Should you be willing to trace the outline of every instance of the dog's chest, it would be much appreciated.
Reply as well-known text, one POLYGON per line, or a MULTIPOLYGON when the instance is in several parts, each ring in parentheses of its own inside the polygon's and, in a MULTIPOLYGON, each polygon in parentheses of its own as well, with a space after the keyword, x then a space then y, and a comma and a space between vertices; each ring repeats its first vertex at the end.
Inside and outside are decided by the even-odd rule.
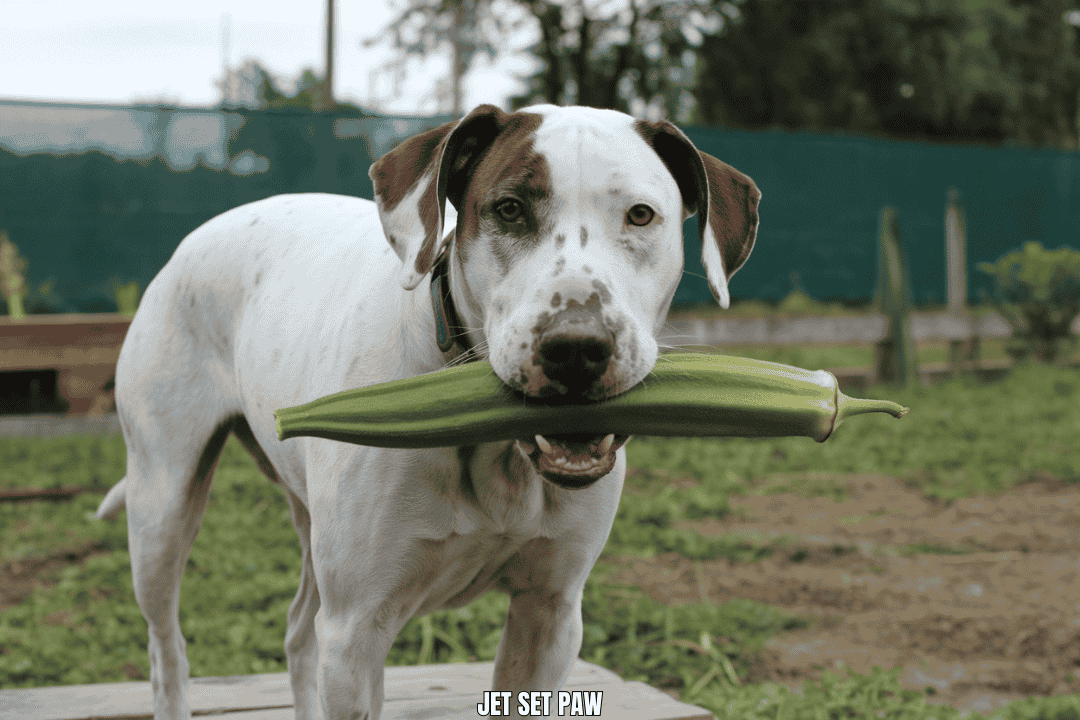
POLYGON ((467 448, 438 450, 425 453, 425 484, 439 488, 434 501, 425 510, 414 529, 421 538, 412 578, 408 582, 426 598, 420 613, 441 607, 456 607, 467 603, 496 585, 508 583, 515 559, 535 541, 547 539, 558 517, 558 508, 543 480, 529 471, 523 458, 518 458, 512 445, 493 444, 467 448))
POLYGON ((430 583, 423 594, 424 600, 416 614, 423 614, 439 608, 456 608, 467 604, 487 591, 506 585, 508 565, 514 565, 514 558, 528 543, 519 536, 478 533, 468 536, 455 535, 440 542, 426 543, 413 580, 424 584, 424 575, 430 573, 426 579, 430 583))
POLYGON ((533 538, 551 534, 552 523, 557 521, 562 508, 558 493, 533 470, 528 460, 520 455, 512 443, 491 443, 458 448, 444 448, 410 451, 408 461, 401 469, 403 478, 410 478, 404 485, 428 489, 428 501, 420 508, 411 508, 407 513, 416 521, 416 534, 432 541, 476 542, 475 552, 480 552, 490 540, 495 547, 521 544, 533 538))

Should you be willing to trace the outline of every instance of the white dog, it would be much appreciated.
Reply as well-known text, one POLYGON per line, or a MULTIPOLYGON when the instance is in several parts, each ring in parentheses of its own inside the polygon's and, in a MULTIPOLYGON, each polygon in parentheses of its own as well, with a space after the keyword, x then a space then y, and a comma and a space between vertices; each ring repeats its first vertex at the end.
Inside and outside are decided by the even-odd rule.
POLYGON ((582 588, 608 537, 622 489, 627 437, 554 435, 456 448, 409 450, 373 448, 313 438, 277 440, 273 412, 340 391, 435 371, 455 360, 488 359, 500 379, 523 394, 596 400, 621 393, 648 376, 659 356, 656 339, 683 271, 683 219, 700 212, 702 256, 712 291, 727 308, 729 277, 747 260, 757 233, 759 191, 748 177, 697 149, 675 126, 600 109, 535 106, 511 114, 483 105, 464 118, 409 139, 371 166, 376 201, 322 194, 282 195, 236 208, 206 223, 186 237, 146 291, 116 365, 116 402, 127 449, 127 476, 108 493, 97 515, 112 518, 126 505, 135 596, 148 622, 155 719, 189 718, 186 689, 189 670, 178 615, 180 576, 205 509, 215 462, 232 431, 269 478, 283 487, 304 554, 299 591, 289 610, 285 645, 297 719, 378 719, 382 710, 384 658, 406 620, 439 608, 461 606, 493 588, 510 594, 510 608, 496 658, 494 690, 559 690, 580 650, 582 588), (456 210, 456 226, 444 235, 447 199, 456 210))

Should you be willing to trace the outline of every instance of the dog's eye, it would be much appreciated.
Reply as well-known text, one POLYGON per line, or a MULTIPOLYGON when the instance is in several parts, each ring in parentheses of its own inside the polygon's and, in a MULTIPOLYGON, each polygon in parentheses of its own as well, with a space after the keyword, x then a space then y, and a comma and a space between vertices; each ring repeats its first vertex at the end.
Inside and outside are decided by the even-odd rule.
POLYGON ((514 222, 521 218, 523 214, 524 208, 521 202, 513 199, 508 199, 498 203, 495 207, 497 213, 505 222, 514 222))
POLYGON ((636 204, 627 213, 627 221, 631 224, 637 226, 644 226, 650 223, 654 217, 654 212, 649 206, 642 204, 636 204))

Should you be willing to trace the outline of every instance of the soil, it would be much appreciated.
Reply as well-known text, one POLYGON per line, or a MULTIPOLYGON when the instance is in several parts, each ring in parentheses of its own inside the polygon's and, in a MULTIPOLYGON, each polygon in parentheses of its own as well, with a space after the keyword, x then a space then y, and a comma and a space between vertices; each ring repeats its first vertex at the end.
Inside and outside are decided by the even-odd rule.
POLYGON ((107 552, 100 543, 88 543, 78 548, 59 551, 49 555, 4 563, 0 563, 0 612, 17 605, 37 588, 45 588, 55 584, 62 570, 69 566, 83 562, 89 557, 107 552))
POLYGON ((985 713, 1022 697, 1080 692, 1080 488, 1044 476, 1005 495, 943 502, 929 499, 894 477, 849 475, 829 477, 849 490, 846 499, 780 494, 731 498, 732 514, 683 524, 709 537, 734 533, 761 542, 775 541, 778 550, 763 561, 742 563, 723 559, 696 563, 676 554, 651 559, 605 558, 618 566, 617 579, 637 585, 659 603, 678 603, 749 598, 815 619, 812 628, 776 636, 753 658, 751 682, 774 680, 799 692, 804 681, 845 666, 865 674, 875 665, 888 669, 901 665, 903 687, 932 693, 929 701, 985 713))

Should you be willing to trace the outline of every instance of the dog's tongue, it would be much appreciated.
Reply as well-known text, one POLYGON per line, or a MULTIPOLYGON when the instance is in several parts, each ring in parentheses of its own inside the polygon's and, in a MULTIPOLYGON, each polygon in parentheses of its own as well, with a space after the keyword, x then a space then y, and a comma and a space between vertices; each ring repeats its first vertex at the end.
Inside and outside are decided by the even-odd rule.
POLYGON ((533 442, 522 440, 518 441, 526 452, 536 460, 538 469, 545 474, 568 476, 598 477, 610 471, 614 465, 615 453, 627 440, 627 436, 605 435, 560 434, 556 435, 538 435, 533 438, 533 442))

